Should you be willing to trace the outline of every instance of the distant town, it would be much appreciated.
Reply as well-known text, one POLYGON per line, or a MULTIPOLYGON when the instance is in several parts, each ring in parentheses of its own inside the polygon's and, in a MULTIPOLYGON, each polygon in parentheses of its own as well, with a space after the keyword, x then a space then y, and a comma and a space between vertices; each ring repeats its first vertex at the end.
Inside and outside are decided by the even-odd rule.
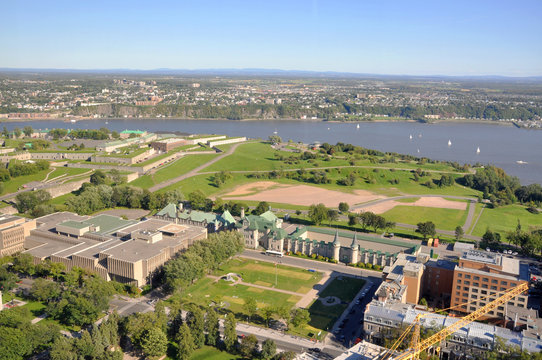
POLYGON ((338 76, 329 78, 284 76, 253 77, 240 75, 200 76, 126 74, 42 73, 13 71, 0 73, 0 118, 12 120, 37 119, 142 118, 217 119, 246 120, 289 119, 337 121, 396 121, 405 120, 431 122, 447 120, 460 121, 490 121, 506 123, 526 128, 542 128, 542 87, 538 82, 500 79, 408 78, 379 77, 351 78, 338 76))

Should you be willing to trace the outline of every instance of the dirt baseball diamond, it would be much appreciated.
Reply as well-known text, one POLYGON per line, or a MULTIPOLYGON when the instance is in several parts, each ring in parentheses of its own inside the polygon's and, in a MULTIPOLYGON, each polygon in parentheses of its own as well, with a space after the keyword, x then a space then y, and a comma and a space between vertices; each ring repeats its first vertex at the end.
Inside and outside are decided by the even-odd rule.
POLYGON ((406 203, 393 200, 386 201, 358 209, 358 212, 364 212, 368 211, 372 212, 376 214, 381 214, 386 212, 392 209, 396 206, 414 206, 427 207, 442 208, 460 210, 467 210, 467 203, 465 202, 448 200, 442 197, 426 197, 420 196, 420 199, 412 203, 406 203))
POLYGON ((326 206, 331 207, 337 207, 340 202, 346 202, 351 206, 357 204, 382 198, 383 196, 364 190, 356 190, 352 193, 348 193, 320 188, 314 186, 281 184, 267 181, 242 185, 221 198, 225 200, 240 200, 263 201, 308 206, 317 203, 322 203, 326 206))

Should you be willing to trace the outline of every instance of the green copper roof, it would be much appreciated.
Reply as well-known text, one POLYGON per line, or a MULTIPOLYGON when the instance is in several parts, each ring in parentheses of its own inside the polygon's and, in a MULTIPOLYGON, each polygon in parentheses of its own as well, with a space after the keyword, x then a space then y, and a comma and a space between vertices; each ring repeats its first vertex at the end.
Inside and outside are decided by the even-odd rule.
POLYGON ((277 217, 269 210, 260 215, 260 216, 268 221, 272 221, 272 222, 276 221, 277 217))
POLYGON ((352 249, 357 249, 359 245, 357 243, 357 232, 355 232, 354 235, 351 246, 352 249))
POLYGON ((167 216, 171 218, 176 218, 177 214, 177 206, 173 203, 169 203, 161 210, 155 215, 160 216, 167 216))
POLYGON ((225 210, 222 214, 221 216, 224 221, 229 224, 235 223, 236 222, 232 215, 231 214, 228 210, 225 210))
POLYGON ((338 230, 337 228, 336 233, 334 239, 333 243, 332 241, 333 246, 340 246, 339 235, 338 230))

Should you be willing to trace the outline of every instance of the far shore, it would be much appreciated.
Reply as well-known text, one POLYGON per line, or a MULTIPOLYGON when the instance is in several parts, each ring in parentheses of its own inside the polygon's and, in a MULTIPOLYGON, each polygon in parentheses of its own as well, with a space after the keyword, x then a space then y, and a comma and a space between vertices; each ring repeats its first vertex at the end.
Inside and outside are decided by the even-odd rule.
MULTIPOLYGON (((267 121, 318 122, 341 123, 396 123, 396 122, 432 124, 447 123, 474 124, 503 125, 501 126, 516 126, 511 122, 502 122, 502 121, 466 119, 462 120, 458 119, 441 119, 428 122, 421 122, 416 120, 406 119, 372 119, 352 121, 348 121, 332 120, 328 121, 323 119, 300 119, 292 118, 270 119, 256 119, 258 118, 249 119, 233 120, 225 118, 179 118, 167 117, 155 118, 139 117, 135 118, 75 118, 76 121, 108 121, 131 120, 135 121, 142 120, 160 120, 199 121, 221 121, 244 122, 267 121)), ((1 118, 0 123, 13 122, 18 123, 46 121, 63 121, 67 123, 70 123, 71 118, 47 118, 21 119, 1 118)))

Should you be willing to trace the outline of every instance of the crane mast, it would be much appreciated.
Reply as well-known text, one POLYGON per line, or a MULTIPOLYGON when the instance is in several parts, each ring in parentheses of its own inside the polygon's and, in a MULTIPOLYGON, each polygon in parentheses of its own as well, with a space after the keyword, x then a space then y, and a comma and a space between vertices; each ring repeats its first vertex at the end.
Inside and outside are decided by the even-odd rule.
MULTIPOLYGON (((419 335, 419 321, 421 316, 416 317, 415 333, 411 342, 410 348, 395 357, 391 357, 389 352, 386 353, 382 359, 405 360, 414 360, 419 358, 419 354, 433 345, 442 341, 447 337, 460 329, 464 326, 472 322, 524 292, 528 290, 528 283, 523 283, 511 289, 510 289, 498 298, 490 302, 484 306, 461 318, 456 322, 424 340, 418 343, 419 335)), ((409 332, 412 326, 407 329, 409 332)))

